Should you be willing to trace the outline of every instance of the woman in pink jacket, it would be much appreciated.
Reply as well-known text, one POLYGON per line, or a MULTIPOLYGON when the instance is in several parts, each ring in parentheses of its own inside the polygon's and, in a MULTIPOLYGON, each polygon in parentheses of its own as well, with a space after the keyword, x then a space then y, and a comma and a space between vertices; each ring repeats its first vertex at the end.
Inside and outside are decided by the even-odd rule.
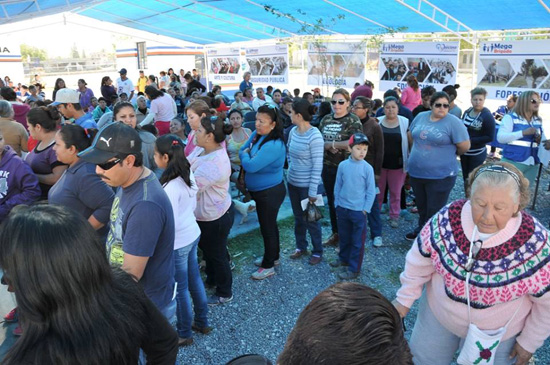
POLYGON ((401 97, 401 104, 406 107, 411 111, 415 108, 422 103, 421 92, 417 79, 414 75, 407 76, 407 82, 408 86, 403 91, 401 97))
POLYGON ((393 303, 402 317, 406 316, 415 301, 420 298, 419 308, 410 343, 415 364, 451 364, 456 351, 460 349, 459 364, 483 363, 488 364, 527 364, 532 355, 543 343, 550 334, 550 251, 549 233, 539 221, 524 211, 529 201, 529 184, 518 169, 507 163, 500 162, 478 166, 470 175, 470 199, 453 202, 442 209, 425 225, 407 255, 405 268, 400 277, 402 285, 393 303), (482 339, 488 332, 492 336, 482 339), (501 337, 494 337, 497 331, 501 337))

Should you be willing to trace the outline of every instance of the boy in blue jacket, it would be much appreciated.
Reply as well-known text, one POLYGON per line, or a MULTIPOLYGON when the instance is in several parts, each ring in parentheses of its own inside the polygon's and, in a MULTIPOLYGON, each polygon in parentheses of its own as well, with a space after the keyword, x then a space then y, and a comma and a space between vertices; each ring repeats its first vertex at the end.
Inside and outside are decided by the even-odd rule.
POLYGON ((349 140, 350 157, 338 166, 336 181, 334 191, 335 206, 337 215, 340 244, 339 261, 330 264, 334 267, 343 266, 349 269, 339 274, 340 279, 345 280, 355 279, 359 276, 364 252, 364 241, 361 236, 366 224, 366 215, 370 212, 375 196, 375 181, 373 168, 364 159, 367 153, 369 142, 366 136, 362 133, 354 133, 349 140))

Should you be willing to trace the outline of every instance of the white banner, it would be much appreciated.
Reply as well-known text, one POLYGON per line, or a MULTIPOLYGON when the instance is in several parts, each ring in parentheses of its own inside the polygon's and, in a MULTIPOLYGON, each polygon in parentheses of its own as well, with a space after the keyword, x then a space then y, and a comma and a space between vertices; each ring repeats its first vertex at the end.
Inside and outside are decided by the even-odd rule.
POLYGON ((396 87, 403 89, 407 86, 406 78, 410 75, 414 75, 417 79, 421 88, 428 86, 432 86, 439 90, 450 84, 454 85, 456 81, 459 46, 459 42, 405 42, 401 43, 383 43, 380 55, 379 69, 380 89, 384 91, 396 87))
POLYGON ((24 74, 21 51, 19 43, 8 39, 5 37, 0 40, 0 73, 2 78, 8 76, 15 86, 19 83, 27 84, 24 79, 24 74))
POLYGON ((233 47, 231 48, 222 48, 208 49, 207 52, 209 72, 209 78, 215 86, 216 85, 240 84, 242 80, 242 75, 240 55, 241 51, 239 47, 233 47))
POLYGON ((246 48, 244 54, 244 60, 242 63, 243 72, 251 71, 251 82, 261 84, 289 84, 288 75, 289 62, 288 59, 288 47, 285 43, 280 45, 261 46, 250 48, 246 48))
POLYGON ((550 101, 550 40, 537 40, 533 41, 512 41, 484 42, 480 44, 478 64, 478 85, 485 88, 488 92, 488 98, 497 99, 505 99, 510 95, 518 95, 527 90, 535 90, 540 93, 542 100, 546 102, 550 101))
POLYGON ((365 80, 365 62, 366 58, 365 53, 366 48, 364 43, 356 43, 330 43, 322 44, 310 43, 308 47, 308 85, 317 86, 321 87, 326 86, 350 88, 357 82, 362 84, 365 80))

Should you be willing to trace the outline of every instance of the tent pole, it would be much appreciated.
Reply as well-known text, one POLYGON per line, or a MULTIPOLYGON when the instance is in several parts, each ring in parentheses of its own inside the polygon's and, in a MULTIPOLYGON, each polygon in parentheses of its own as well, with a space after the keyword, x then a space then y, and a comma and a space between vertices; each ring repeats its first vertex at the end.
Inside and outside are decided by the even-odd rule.
POLYGON ((301 67, 302 75, 306 75, 306 86, 307 84, 307 74, 305 66, 304 47, 304 42, 302 38, 300 45, 301 50, 300 54, 301 58, 301 67))
POLYGON ((477 80, 474 79, 475 71, 475 67, 477 60, 478 37, 478 33, 474 31, 473 36, 473 56, 472 60, 471 81, 471 88, 472 90, 477 83, 477 80))
POLYGON ((532 206, 531 205, 531 210, 535 211, 535 206, 537 198, 540 180, 542 169, 542 163, 539 163, 538 175, 537 176, 536 180, 535 189, 532 206))

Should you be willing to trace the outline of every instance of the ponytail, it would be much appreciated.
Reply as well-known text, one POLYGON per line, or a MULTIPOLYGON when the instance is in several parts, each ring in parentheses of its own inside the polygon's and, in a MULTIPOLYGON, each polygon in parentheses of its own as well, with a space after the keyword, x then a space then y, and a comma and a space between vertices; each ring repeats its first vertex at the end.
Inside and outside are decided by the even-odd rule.
POLYGON ((185 146, 182 140, 178 136, 171 134, 167 134, 156 139, 155 146, 158 153, 162 156, 165 154, 168 155, 168 163, 166 168, 160 178, 160 182, 163 186, 169 182, 179 177, 183 179, 187 186, 192 187, 192 183, 190 177, 190 164, 185 155, 184 150, 185 146))

